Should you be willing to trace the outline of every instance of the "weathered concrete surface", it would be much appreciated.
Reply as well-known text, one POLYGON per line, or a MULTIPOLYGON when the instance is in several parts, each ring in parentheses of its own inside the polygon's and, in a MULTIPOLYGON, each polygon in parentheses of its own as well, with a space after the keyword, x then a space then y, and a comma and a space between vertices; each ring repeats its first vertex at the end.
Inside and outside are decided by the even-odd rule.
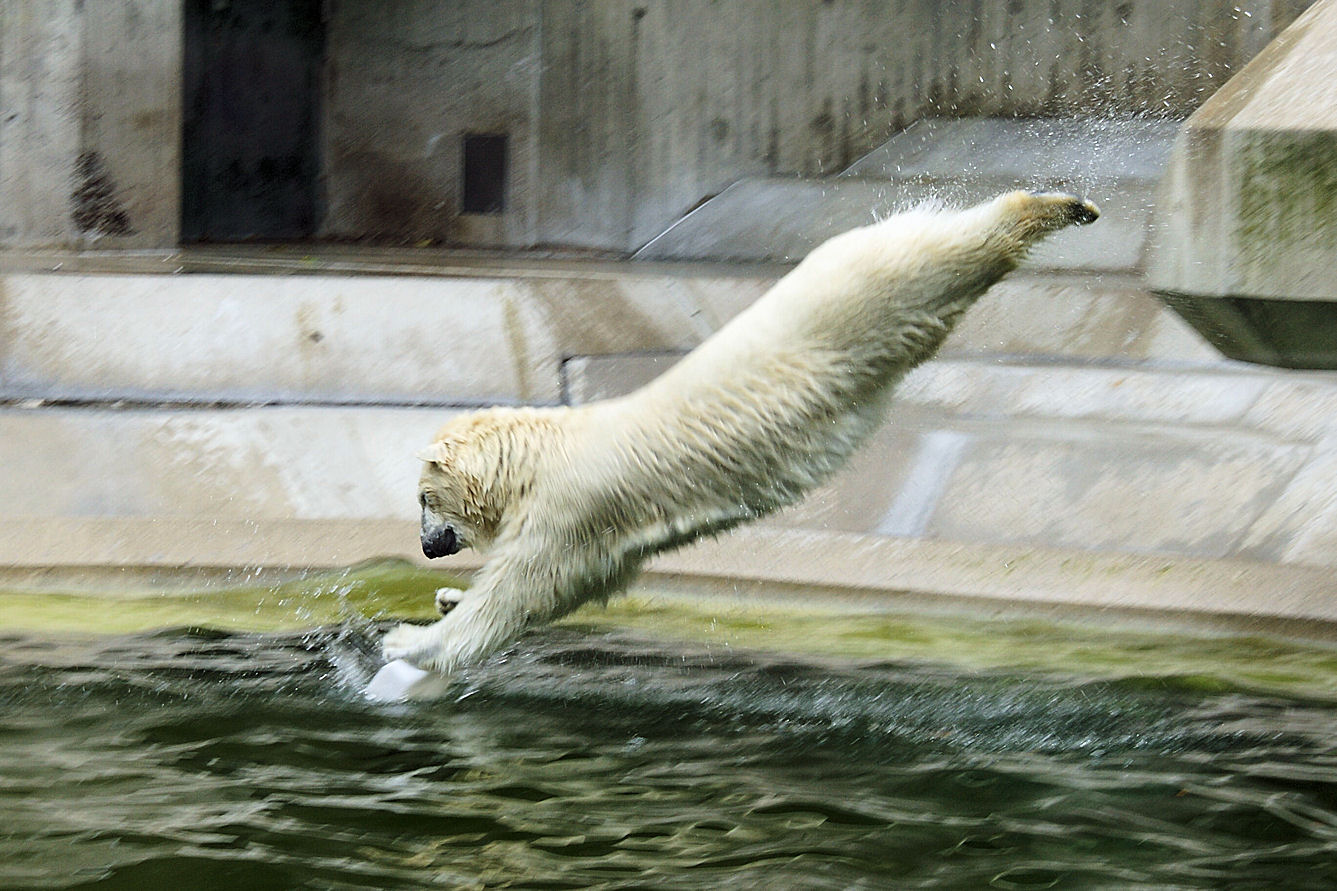
POLYGON ((535 131, 540 71, 540 4, 534 0, 469 0, 444 4, 400 2, 385 4, 347 3, 337 5, 329 18, 326 51, 331 74, 325 86, 326 122, 323 132, 328 206, 320 234, 413 241, 438 240, 450 243, 527 245, 536 243, 533 196, 541 189, 534 178, 538 148, 535 131), (506 209, 490 230, 481 229, 462 210, 462 138, 465 133, 507 134, 509 154, 506 209))
POLYGON ((69 210, 69 193, 75 159, 79 153, 81 121, 76 98, 81 79, 82 23, 76 0, 54 0, 44 4, 0 2, 0 244, 67 243, 76 236, 69 210))
MULTIPOLYGON (((1337 426, 1324 411, 1337 403, 1337 384, 1324 378, 1217 364, 1196 366, 1081 366, 965 357, 934 361, 913 373, 898 391, 885 426, 832 483, 774 522, 778 525, 894 537, 1095 551, 1172 554, 1337 567, 1337 490, 1326 476, 1337 466, 1337 426)), ((593 359, 569 365, 572 393, 611 397, 668 365, 667 356, 627 360, 593 359)))
MULTIPOLYGON (((799 508, 774 520, 774 525, 982 544, 1161 554, 1337 566, 1337 490, 1330 482, 1337 458, 1337 385, 1325 378, 1180 359, 1132 365, 1082 365, 956 350, 910 375, 895 399, 888 424, 843 474, 799 508)), ((439 407, 94 408, 36 403, 0 409, 0 517, 190 517, 235 520, 413 518, 417 464, 410 456, 451 413, 439 407)), ((565 366, 567 396, 574 402, 626 392, 668 364, 676 352, 641 356, 576 359, 565 366)))
POLYGON ((1183 118, 1304 8, 1308 1, 1147 0, 1107 4, 1073 0, 1019 0, 1007 3, 944 3, 934 0, 871 3, 843 0, 813 4, 773 0, 715 3, 701 0, 656 5, 629 0, 599 5, 563 0, 544 4, 540 118, 538 234, 543 241, 635 249, 683 213, 742 178, 833 175, 910 123, 926 116, 1083 116, 1151 113, 1183 118))
POLYGON ((1158 196, 1154 237, 1148 242, 1147 281, 1221 350, 1236 358, 1293 367, 1337 368, 1337 281, 1331 271, 1337 251, 1337 87, 1337 1, 1319 1, 1197 111, 1183 127, 1158 196))

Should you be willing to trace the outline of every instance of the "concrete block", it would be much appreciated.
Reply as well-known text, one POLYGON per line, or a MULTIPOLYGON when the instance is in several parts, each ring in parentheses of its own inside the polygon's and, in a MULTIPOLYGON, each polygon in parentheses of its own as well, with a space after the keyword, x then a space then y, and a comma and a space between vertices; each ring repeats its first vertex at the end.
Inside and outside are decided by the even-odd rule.
POLYGON ((1156 233, 1149 246, 1148 281, 1157 290, 1200 296, 1270 298, 1296 301, 1337 299, 1337 284, 1330 270, 1337 243, 1337 89, 1337 3, 1321 0, 1308 10, 1188 119, 1177 141, 1157 200, 1156 233))
POLYGON ((1337 249, 1337 96, 1331 84, 1337 81, 1337 2, 1322 0, 1311 7, 1190 117, 1176 142, 1157 199, 1157 212, 1146 263, 1149 285, 1226 354, 1238 359, 1296 368, 1337 369, 1337 283, 1330 269, 1337 249))
POLYGON ((6 392, 17 396, 210 400, 284 400, 351 401, 370 393, 389 401, 556 401, 558 352, 544 320, 516 287, 504 281, 461 280, 439 283, 427 279, 216 276, 106 276, 86 277, 18 275, 2 280, 7 311, 0 328, 4 352, 3 381, 6 392))

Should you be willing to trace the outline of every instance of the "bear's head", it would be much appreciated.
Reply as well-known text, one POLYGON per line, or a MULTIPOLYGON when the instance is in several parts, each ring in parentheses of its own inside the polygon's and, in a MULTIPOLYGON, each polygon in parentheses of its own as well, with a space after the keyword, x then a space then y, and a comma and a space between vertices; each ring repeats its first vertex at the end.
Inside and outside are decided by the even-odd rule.
POLYGON ((426 463, 420 476, 418 496, 421 513, 421 545, 428 559, 453 554, 466 547, 486 551, 499 533, 507 508, 519 500, 530 486, 517 475, 532 472, 532 462, 522 458, 532 441, 523 432, 532 433, 535 424, 527 410, 496 408, 457 417, 440 430, 432 443, 416 455, 426 463))

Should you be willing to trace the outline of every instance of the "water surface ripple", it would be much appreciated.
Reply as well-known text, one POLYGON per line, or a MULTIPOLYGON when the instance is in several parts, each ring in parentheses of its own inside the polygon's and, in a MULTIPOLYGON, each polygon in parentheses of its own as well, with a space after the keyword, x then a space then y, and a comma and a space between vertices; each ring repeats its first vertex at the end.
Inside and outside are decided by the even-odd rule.
POLYGON ((628 633, 552 628, 526 639, 523 650, 469 674, 441 700, 387 705, 365 701, 358 691, 376 667, 372 628, 348 625, 300 635, 184 631, 67 639, 18 635, 0 637, 0 887, 9 888, 666 888, 1332 888, 1337 883, 1337 708, 1330 702, 1207 686, 1191 678, 1135 677, 1110 680, 981 672, 924 664, 801 659, 666 643, 628 633))

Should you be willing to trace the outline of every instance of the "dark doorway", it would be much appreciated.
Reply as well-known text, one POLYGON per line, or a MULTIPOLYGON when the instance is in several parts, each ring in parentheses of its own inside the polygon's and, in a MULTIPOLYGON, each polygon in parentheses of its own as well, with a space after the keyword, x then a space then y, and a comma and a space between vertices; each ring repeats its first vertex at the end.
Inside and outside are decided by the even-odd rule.
POLYGON ((185 10, 182 236, 183 242, 305 238, 314 234, 317 224, 318 130, 323 44, 322 0, 187 0, 185 10))

